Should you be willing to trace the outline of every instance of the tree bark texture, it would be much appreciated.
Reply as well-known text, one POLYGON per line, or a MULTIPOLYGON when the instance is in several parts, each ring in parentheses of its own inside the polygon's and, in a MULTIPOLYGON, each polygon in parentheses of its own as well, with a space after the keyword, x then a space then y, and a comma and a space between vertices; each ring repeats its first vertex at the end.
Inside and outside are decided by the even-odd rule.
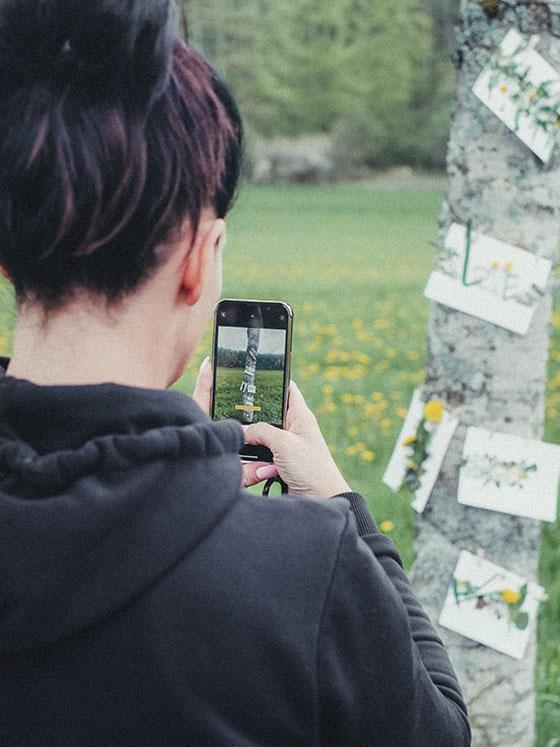
MULTIPOLYGON (((438 304, 432 306, 428 338, 429 349, 426 382, 429 397, 440 398, 452 408, 460 408, 461 424, 451 444, 439 478, 424 514, 417 518, 415 530, 415 563, 412 574, 415 590, 434 621, 438 619, 460 550, 484 551, 486 558, 530 580, 538 581, 540 524, 536 521, 459 505, 457 499, 459 468, 467 425, 474 425, 528 438, 543 438, 545 390, 552 312, 552 289, 540 301, 529 333, 523 337, 438 304)), ((457 37, 458 87, 448 153, 448 187, 440 224, 440 248, 451 221, 465 224, 472 218, 474 229, 557 262, 560 233, 560 145, 556 149, 546 166, 472 94, 472 86, 509 29, 515 27, 524 35, 538 34, 542 37, 537 49, 556 69, 560 69, 560 1, 523 2, 483 0, 479 2, 462 0, 457 37)), ((536 640, 533 634, 525 658, 519 662, 440 627, 469 704, 474 745, 528 747, 534 744, 534 673, 536 640)))

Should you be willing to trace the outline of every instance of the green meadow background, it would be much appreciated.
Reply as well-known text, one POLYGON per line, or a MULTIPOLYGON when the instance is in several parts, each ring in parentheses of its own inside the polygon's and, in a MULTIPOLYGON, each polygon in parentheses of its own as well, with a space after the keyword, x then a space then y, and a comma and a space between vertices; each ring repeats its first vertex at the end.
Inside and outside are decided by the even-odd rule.
MULTIPOLYGON (((380 483, 414 387, 423 382, 429 302, 423 298, 422 289, 435 261, 434 243, 444 188, 441 178, 415 178, 403 179, 382 178, 357 186, 287 187, 244 187, 229 223, 229 240, 225 252, 223 296, 286 300, 293 305, 295 314, 293 361, 293 376, 317 415, 331 449, 351 486, 365 495, 375 519, 393 538, 409 568, 412 561, 413 513, 406 500, 394 495, 380 483)), ((539 747, 560 746, 560 525, 544 525, 540 581, 549 590, 550 600, 541 606, 539 623, 539 659, 537 672, 539 747)), ((560 310, 555 312, 547 398, 547 440, 560 444, 560 310)), ((14 315, 11 292, 5 282, 0 286, 1 352, 9 355, 14 315)), ((194 362, 175 388, 191 393, 198 365, 211 348, 210 329, 194 362)))

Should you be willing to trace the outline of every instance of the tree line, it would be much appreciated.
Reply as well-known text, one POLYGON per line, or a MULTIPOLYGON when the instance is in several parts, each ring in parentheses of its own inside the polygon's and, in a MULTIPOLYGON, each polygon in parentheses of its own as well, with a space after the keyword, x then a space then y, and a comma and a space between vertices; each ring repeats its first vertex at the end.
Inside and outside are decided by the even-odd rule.
POLYGON ((460 0, 335 0, 192 0, 188 0, 186 7, 190 43, 201 50, 227 79, 240 103, 251 135, 266 138, 326 133, 332 137, 340 156, 375 168, 398 164, 408 164, 431 168, 444 166, 454 86, 454 71, 451 58, 454 45, 454 26, 460 0))
MULTIPOLYGON (((217 366, 229 368, 244 368, 246 364, 246 350, 239 350, 222 348, 218 348, 217 352, 216 361, 217 366)), ((284 354, 263 354, 259 353, 257 357, 257 370, 283 370, 285 358, 284 354)))

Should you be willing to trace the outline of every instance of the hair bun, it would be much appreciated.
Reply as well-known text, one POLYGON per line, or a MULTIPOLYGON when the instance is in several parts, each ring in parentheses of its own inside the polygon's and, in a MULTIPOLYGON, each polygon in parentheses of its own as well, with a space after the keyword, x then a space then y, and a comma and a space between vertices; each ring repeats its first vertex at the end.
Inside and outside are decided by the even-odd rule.
POLYGON ((172 48, 178 30, 175 0, 0 0, 0 96, 11 95, 23 87, 57 80, 66 85, 71 82, 86 94, 118 99, 142 106, 152 101, 164 89, 170 73, 172 48))

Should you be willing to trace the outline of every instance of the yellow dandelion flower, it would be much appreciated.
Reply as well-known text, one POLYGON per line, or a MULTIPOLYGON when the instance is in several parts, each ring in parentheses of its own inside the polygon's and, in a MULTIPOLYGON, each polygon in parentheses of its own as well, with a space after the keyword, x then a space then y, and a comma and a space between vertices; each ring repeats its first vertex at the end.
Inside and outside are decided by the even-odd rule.
POLYGON ((415 435, 411 435, 404 440, 402 444, 404 446, 408 446, 412 444, 417 441, 417 436, 415 435))
POLYGON ((406 418, 408 411, 405 407, 398 407, 396 413, 397 411, 397 416, 400 418, 406 418))
POLYGON ((355 426, 351 426, 348 430, 348 435, 351 437, 356 437, 359 433, 359 427, 355 426))
POLYGON ((521 599, 521 595, 519 591, 515 591, 508 588, 506 588, 501 591, 500 595, 500 599, 504 602, 509 605, 514 605, 518 603, 521 599))
POLYGON ((373 461, 375 458, 375 452, 365 449, 367 450, 362 451, 361 456, 362 459, 369 462, 373 461))
POLYGON ((362 442, 359 442, 355 444, 355 447, 357 451, 363 451, 366 449, 366 445, 362 442))
POLYGON ((354 446, 349 446, 348 448, 347 446, 346 452, 348 455, 353 456, 357 453, 356 447, 354 446))
POLYGON ((330 384, 324 384, 322 388, 322 392, 327 395, 328 395, 332 394, 334 390, 332 385, 330 384))
POLYGON ((347 404, 351 404, 353 401, 353 395, 348 393, 343 393, 340 398, 343 403, 347 404))
POLYGON ((424 416, 427 421, 431 423, 438 423, 442 420, 445 410, 444 405, 441 401, 437 400, 431 400, 424 406, 424 416))
POLYGON ((395 526, 393 521, 389 520, 385 520, 380 523, 379 527, 382 532, 387 533, 388 533, 394 530, 395 526))
POLYGON ((383 418, 380 422, 381 427, 384 429, 388 429, 392 427, 392 423, 393 421, 389 418, 383 418))

